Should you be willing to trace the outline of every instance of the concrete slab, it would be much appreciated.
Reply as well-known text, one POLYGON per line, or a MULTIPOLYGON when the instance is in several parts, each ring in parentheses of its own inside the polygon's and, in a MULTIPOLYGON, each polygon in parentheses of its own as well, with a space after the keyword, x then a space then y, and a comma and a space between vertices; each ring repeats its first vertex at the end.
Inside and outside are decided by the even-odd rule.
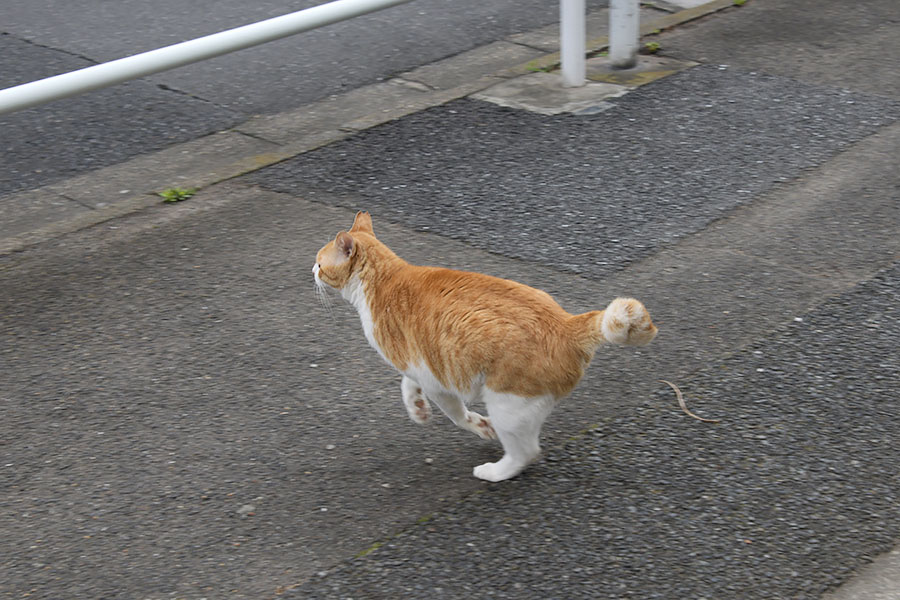
POLYGON ((253 167, 235 168, 235 163, 242 163, 254 155, 262 157, 257 164, 265 164, 266 153, 277 152, 279 145, 235 132, 223 132, 194 140, 157 153, 144 155, 128 162, 67 180, 65 183, 51 185, 46 189, 57 191, 94 208, 104 208, 119 201, 125 196, 150 194, 174 187, 201 187, 248 170, 253 167))
POLYGON ((666 0, 666 4, 672 5, 678 8, 683 9, 692 8, 700 6, 709 2, 709 0, 666 0))
POLYGON ((876 558, 872 563, 865 567, 852 579, 847 583, 834 590, 823 595, 821 600, 894 600, 900 596, 900 547, 876 558))
POLYGON ((670 13, 674 13, 683 10, 682 7, 664 0, 641 0, 641 7, 645 6, 670 13))
POLYGON ((326 131, 310 134, 282 145, 232 131, 215 134, 82 175, 40 189, 6 196, 2 201, 7 213, 8 233, 0 241, 0 255, 19 250, 42 241, 145 209, 160 202, 157 192, 173 187, 192 188, 203 187, 280 161, 344 137, 346 132, 326 131), (51 209, 61 196, 81 209, 66 205, 55 213, 51 209), (30 208, 33 202, 40 210, 30 208))
MULTIPOLYGON (((470 81, 457 87, 444 90, 434 90, 415 98, 411 98, 409 102, 389 107, 385 107, 379 111, 370 112, 356 119, 346 122, 341 129, 348 131, 361 132, 415 113, 430 109, 461 98, 491 86, 503 79, 489 75, 470 81)), ((398 80, 395 81, 404 85, 405 80, 398 80)))
POLYGON ((30 192, 0 197, 0 244, 5 239, 63 220, 69 219, 76 215, 90 211, 89 207, 49 190, 35 190, 30 192))
POLYGON ((263 115, 252 118, 235 129, 240 132, 280 144, 287 144, 313 132, 336 130, 344 127, 348 122, 362 117, 370 113, 389 112, 403 105, 416 104, 428 91, 406 85, 400 80, 380 83, 353 90, 347 93, 275 115, 263 115))
POLYGON ((555 115, 565 113, 599 112, 612 107, 605 100, 623 95, 627 92, 627 87, 606 83, 589 83, 584 86, 572 88, 563 87, 560 73, 549 73, 539 72, 502 82, 473 95, 473 98, 506 107, 526 110, 543 115, 555 115))
POLYGON ((608 56, 600 56, 586 60, 587 79, 596 82, 610 83, 630 87, 637 87, 676 73, 685 69, 698 65, 699 63, 674 59, 668 57, 652 55, 639 55, 637 65, 629 69, 622 69, 611 67, 608 56))
POLYGON ((399 75, 403 79, 422 83, 430 88, 447 90, 470 82, 481 77, 493 75, 512 66, 529 61, 543 55, 543 52, 518 44, 500 41, 416 69, 399 75))

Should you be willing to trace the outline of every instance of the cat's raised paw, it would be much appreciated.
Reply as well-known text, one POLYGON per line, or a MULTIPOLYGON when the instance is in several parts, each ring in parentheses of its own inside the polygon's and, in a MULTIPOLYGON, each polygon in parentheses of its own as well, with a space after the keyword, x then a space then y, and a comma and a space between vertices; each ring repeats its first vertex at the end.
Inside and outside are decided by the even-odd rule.
POLYGON ((415 409, 413 419, 419 423, 425 423, 430 419, 432 414, 430 406, 424 397, 420 397, 413 402, 415 409))
POLYGON ((411 379, 404 376, 401 385, 401 389, 403 401, 411 420, 418 424, 425 424, 431 419, 432 413, 430 404, 421 387, 411 379))
POLYGON ((497 435, 488 417, 485 417, 477 413, 469 411, 466 416, 466 421, 469 427, 469 429, 484 439, 496 439, 497 435))
POLYGON ((412 403, 407 405, 409 415, 411 419, 418 424, 425 424, 430 420, 432 413, 430 405, 423 395, 420 395, 412 401, 412 403))

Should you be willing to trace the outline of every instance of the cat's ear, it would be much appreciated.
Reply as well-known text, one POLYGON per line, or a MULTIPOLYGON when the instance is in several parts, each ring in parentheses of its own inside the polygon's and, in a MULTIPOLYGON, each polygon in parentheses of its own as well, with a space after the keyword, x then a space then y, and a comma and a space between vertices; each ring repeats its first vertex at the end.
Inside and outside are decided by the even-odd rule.
POLYGON ((349 232, 362 232, 374 235, 374 233, 371 216, 367 211, 359 211, 356 216, 353 224, 349 232))
POLYGON ((347 233, 342 231, 335 237, 335 246, 343 257, 349 259, 354 253, 356 249, 356 243, 352 236, 347 233))

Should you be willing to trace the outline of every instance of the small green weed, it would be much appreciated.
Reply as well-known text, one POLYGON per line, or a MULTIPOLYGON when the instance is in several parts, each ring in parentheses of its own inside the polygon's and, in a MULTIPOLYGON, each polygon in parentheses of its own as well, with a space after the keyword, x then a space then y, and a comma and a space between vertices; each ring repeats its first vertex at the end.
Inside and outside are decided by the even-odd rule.
POLYGON ((158 193, 159 196, 162 197, 164 202, 169 203, 174 203, 186 200, 193 196, 198 191, 195 189, 170 188, 158 193))
POLYGON ((659 52, 662 46, 657 42, 651 42, 644 43, 644 51, 650 54, 655 54, 659 52))

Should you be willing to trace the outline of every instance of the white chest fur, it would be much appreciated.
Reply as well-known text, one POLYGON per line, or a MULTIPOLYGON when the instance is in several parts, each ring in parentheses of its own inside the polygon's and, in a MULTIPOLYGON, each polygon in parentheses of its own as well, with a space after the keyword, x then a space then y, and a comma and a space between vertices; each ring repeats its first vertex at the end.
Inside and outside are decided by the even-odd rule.
POLYGON ((364 334, 369 343, 385 361, 391 364, 378 344, 374 335, 374 323, 371 312, 365 294, 364 286, 358 277, 353 276, 341 290, 342 296, 356 308, 359 314, 364 334))

